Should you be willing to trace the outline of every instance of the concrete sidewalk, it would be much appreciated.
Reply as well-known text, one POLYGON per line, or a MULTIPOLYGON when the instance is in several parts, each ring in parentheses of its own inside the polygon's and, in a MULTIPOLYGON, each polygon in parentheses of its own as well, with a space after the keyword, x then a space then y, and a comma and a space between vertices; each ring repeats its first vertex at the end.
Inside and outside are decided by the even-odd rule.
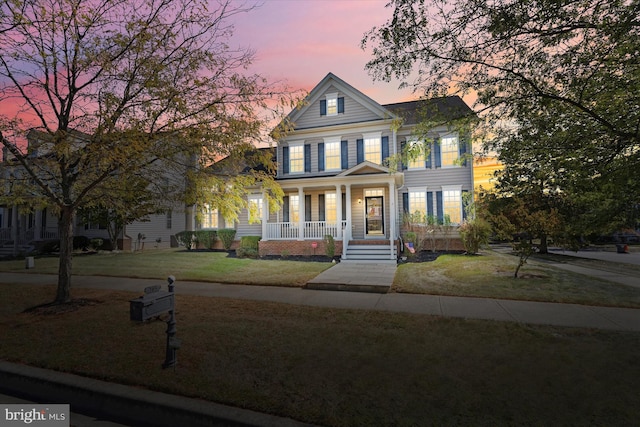
MULTIPOLYGON (((611 308, 579 305, 480 298, 390 293, 385 294, 341 291, 316 290, 267 286, 250 286, 182 281, 177 278, 175 292, 184 294, 275 302, 322 307, 378 310, 450 317, 517 322, 531 324, 592 328, 627 331, 640 331, 640 309, 611 308)), ((145 287, 158 284, 167 285, 163 281, 148 279, 121 278, 90 276, 73 276, 73 286, 80 288, 123 290, 142 293, 145 287)), ((28 273, 3 273, 0 283, 54 284, 57 276, 28 273)), ((350 273, 357 276, 359 270, 355 269, 350 273)), ((383 276, 379 276, 381 282, 388 281, 383 276)))

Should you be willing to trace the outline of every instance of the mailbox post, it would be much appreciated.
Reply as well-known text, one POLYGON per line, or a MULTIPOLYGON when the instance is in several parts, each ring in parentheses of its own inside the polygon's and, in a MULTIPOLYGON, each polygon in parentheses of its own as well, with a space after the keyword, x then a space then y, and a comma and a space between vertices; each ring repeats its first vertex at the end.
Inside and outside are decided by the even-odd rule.
POLYGON ((167 324, 166 358, 162 366, 164 368, 175 367, 176 363, 176 351, 180 346, 180 340, 176 338, 175 297, 175 276, 169 276, 167 280, 169 285, 168 292, 160 291, 160 285, 148 286, 144 291, 144 295, 136 299, 130 300, 130 320, 134 321, 143 322, 153 318, 159 318, 160 315, 168 311, 169 317, 167 324))
MULTIPOLYGON (((175 302, 170 309, 169 313, 170 317, 167 323, 167 328, 166 332, 167 336, 166 349, 166 356, 165 361, 162 366, 164 368, 175 367, 177 360, 176 355, 176 351, 180 346, 180 341, 175 337, 177 329, 176 330, 175 307, 175 302)), ((174 297, 175 280, 174 276, 169 276, 167 280, 169 292, 174 297)))

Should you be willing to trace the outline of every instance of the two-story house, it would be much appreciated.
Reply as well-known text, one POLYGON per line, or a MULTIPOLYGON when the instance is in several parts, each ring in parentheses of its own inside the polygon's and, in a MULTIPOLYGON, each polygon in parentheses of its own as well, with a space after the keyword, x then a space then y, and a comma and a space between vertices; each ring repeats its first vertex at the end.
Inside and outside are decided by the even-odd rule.
MULTIPOLYGON (((278 168, 277 179, 285 194, 283 206, 279 212, 267 212, 259 190, 248 199, 253 208, 244 212, 237 227, 239 235, 258 235, 262 237, 259 248, 261 255, 300 254, 323 254, 323 237, 330 234, 336 240, 336 254, 342 254, 343 261, 368 259, 395 262, 397 258, 397 242, 401 232, 403 213, 419 211, 442 220, 445 216, 455 225, 463 220, 463 193, 473 189, 472 162, 460 163, 459 158, 467 152, 468 141, 444 125, 431 129, 428 136, 432 143, 429 152, 411 160, 407 164, 390 168, 384 160, 401 152, 405 144, 418 143, 414 129, 425 103, 417 101, 386 105, 381 105, 330 72, 310 93, 303 106, 292 111, 287 118, 294 128, 278 141, 276 152, 278 168), (248 223, 250 213, 260 215, 261 221, 248 223)), ((430 110, 451 118, 473 115, 472 110, 458 97, 444 97, 427 102, 430 110)))
MULTIPOLYGON (((44 243, 58 239, 58 217, 54 209, 33 202, 32 197, 25 195, 19 205, 0 206, 0 256, 13 256, 34 251, 44 243)), ((177 245, 175 234, 186 229, 192 229, 194 218, 192 207, 176 202, 167 202, 167 208, 146 215, 140 219, 125 225, 117 237, 117 248, 128 250, 138 250, 144 248, 166 248, 177 245)), ((148 165, 140 173, 153 178, 156 185, 171 188, 177 193, 184 192, 186 182, 184 171, 177 171, 167 168, 159 161, 148 165)), ((14 193, 11 185, 12 177, 20 181, 27 177, 27 173, 5 147, 0 158, 0 192, 14 193)), ((51 150, 47 135, 42 132, 31 130, 27 136, 28 159, 36 164, 50 155, 51 150)), ((83 236, 89 239, 96 238, 109 239, 107 224, 87 222, 77 215, 74 236, 83 236)), ((88 135, 74 131, 74 143, 77 150, 83 149, 89 139, 88 135)), ((41 179, 50 181, 52 187, 56 187, 55 174, 47 172, 47 168, 41 167, 43 171, 41 179)), ((116 244, 110 244, 115 249, 116 244)))

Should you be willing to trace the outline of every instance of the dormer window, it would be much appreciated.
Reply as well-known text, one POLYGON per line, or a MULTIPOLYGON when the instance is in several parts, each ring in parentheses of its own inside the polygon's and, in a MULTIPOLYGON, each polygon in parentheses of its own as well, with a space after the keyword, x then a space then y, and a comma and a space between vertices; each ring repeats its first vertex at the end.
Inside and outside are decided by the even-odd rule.
POLYGON ((341 113, 344 113, 344 97, 338 97, 338 93, 334 93, 330 94, 326 94, 324 99, 320 101, 320 116, 334 116, 341 113))

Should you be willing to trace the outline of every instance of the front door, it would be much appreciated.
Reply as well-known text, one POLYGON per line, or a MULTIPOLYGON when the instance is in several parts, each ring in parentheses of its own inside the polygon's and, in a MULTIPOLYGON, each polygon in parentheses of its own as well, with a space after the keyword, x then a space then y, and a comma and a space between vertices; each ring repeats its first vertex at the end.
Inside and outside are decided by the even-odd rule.
POLYGON ((366 235, 370 237, 375 237, 384 236, 384 222, 383 197, 381 196, 365 197, 365 206, 366 210, 365 217, 366 235))

